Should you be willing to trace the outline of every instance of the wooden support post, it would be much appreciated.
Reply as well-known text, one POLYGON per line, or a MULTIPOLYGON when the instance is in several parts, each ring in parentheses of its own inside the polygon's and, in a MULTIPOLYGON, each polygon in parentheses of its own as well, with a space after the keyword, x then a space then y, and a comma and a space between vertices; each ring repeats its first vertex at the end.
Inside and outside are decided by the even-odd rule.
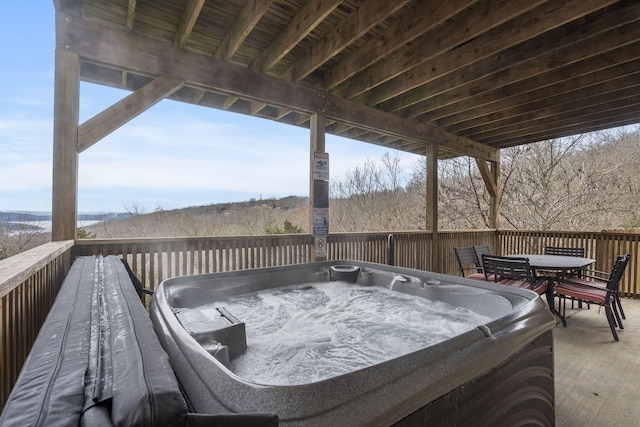
POLYGON ((500 158, 498 153, 498 160, 495 162, 491 162, 491 173, 492 179, 496 184, 496 194, 490 196, 489 224, 489 227, 493 229, 497 230, 499 226, 499 217, 500 195, 499 187, 500 165, 500 158))
POLYGON ((439 267, 440 263, 438 223, 438 144, 427 144, 425 153, 426 159, 426 222, 427 230, 432 230, 432 242, 430 254, 429 266, 428 267, 430 271, 441 271, 439 267))
POLYGON ((310 201, 309 218, 310 230, 313 236, 314 242, 311 255, 311 259, 318 261, 327 260, 328 215, 328 180, 316 179, 317 177, 315 173, 317 160, 316 153, 325 153, 325 116, 321 113, 316 113, 311 115, 310 122, 310 178, 309 201, 310 201), (326 234, 318 230, 318 217, 324 213, 326 214, 326 221, 327 225, 326 234))
POLYGON ((492 229, 498 229, 498 215, 500 202, 499 181, 500 168, 499 155, 498 152, 497 161, 493 162, 488 162, 482 159, 478 158, 475 159, 480 173, 482 177, 490 197, 490 201, 488 223, 488 227, 492 229))
POLYGON ((56 50, 55 57, 54 114, 53 151, 52 217, 52 241, 75 240, 76 235, 78 179, 78 140, 80 73, 79 58, 77 54, 56 50))

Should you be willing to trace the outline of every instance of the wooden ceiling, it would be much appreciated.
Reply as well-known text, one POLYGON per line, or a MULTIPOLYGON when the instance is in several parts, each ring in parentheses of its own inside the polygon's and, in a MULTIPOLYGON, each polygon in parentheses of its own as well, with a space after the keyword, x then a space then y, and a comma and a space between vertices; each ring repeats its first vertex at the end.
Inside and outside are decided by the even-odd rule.
POLYGON ((434 1, 400 0, 54 0, 57 20, 57 49, 75 52, 81 57, 81 80, 135 91, 161 76, 182 83, 166 93, 173 99, 308 127, 311 114, 324 114, 327 133, 424 155, 426 143, 436 143, 441 158, 463 154, 494 160, 496 149, 640 122, 640 5, 639 1, 575 0, 438 0, 434 1))

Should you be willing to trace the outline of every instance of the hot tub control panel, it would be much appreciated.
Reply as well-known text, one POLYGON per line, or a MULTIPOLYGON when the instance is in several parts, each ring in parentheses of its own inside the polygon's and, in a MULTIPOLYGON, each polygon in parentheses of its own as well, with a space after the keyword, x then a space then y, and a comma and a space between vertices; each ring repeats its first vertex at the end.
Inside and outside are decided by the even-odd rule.
POLYGON ((213 308, 207 307, 196 309, 179 310, 175 315, 185 330, 204 348, 226 366, 229 367, 229 361, 242 354, 247 348, 245 323, 240 321, 222 307, 213 308))

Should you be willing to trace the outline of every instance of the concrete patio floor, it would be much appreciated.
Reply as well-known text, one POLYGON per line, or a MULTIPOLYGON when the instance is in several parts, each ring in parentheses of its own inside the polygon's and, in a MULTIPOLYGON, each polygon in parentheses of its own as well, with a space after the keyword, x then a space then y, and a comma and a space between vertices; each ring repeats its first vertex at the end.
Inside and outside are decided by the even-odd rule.
POLYGON ((554 330, 556 427, 586 426, 611 427, 619 426, 623 427, 640 425, 640 405, 637 391, 640 386, 640 300, 623 299, 622 303, 627 319, 623 320, 624 330, 618 330, 619 342, 614 341, 605 316, 604 309, 597 307, 581 310, 567 308, 567 328, 558 323, 554 330))

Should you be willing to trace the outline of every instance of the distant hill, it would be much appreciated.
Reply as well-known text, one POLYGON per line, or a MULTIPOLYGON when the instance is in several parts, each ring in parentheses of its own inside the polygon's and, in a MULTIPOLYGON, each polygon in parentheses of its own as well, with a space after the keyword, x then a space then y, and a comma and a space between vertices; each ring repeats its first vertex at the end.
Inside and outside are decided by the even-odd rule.
MULTIPOLYGON (((163 210, 163 212, 179 212, 196 215, 203 215, 217 213, 222 213, 226 211, 238 209, 264 206, 268 206, 272 208, 291 209, 308 204, 308 197, 292 196, 288 196, 282 198, 256 199, 240 202, 228 202, 197 206, 168 210, 163 210)), ((51 221, 52 217, 51 212, 15 211, 0 211, 0 222, 40 222, 51 221)), ((78 213, 78 221, 98 221, 127 219, 135 214, 128 212, 120 213, 108 212, 110 213, 78 213)), ((150 212, 145 214, 150 215, 157 212, 150 212)))
POLYGON ((281 198, 255 199, 251 199, 247 201, 237 202, 226 202, 207 205, 188 207, 163 211, 166 212, 182 212, 197 215, 204 215, 238 209, 265 206, 287 210, 302 206, 308 205, 308 197, 294 196, 287 196, 281 198))

